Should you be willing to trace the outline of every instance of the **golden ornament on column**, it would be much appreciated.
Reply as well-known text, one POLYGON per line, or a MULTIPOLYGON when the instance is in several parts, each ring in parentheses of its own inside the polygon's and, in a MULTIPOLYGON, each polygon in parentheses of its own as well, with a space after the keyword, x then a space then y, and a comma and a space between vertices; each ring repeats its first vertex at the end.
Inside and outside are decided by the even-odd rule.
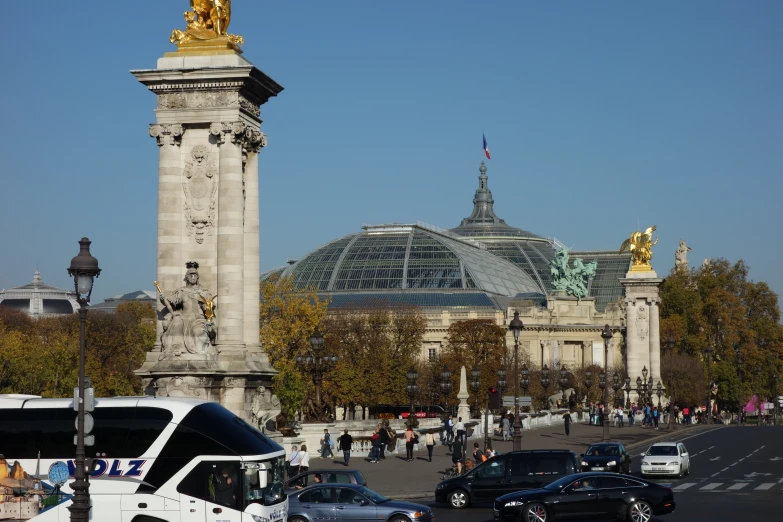
POLYGON ((643 231, 636 231, 627 239, 623 243, 620 248, 619 254, 627 250, 632 254, 632 263, 631 272, 650 272, 652 269, 650 262, 652 255, 651 247, 657 244, 658 238, 653 242, 652 238, 653 234, 656 230, 656 226, 654 225, 643 231))
POLYGON ((244 37, 227 33, 231 18, 231 0, 190 0, 191 11, 184 12, 186 23, 186 30, 175 29, 171 34, 170 42, 178 45, 177 53, 204 54, 218 54, 222 51, 230 53, 241 53, 240 46, 244 44, 244 37))

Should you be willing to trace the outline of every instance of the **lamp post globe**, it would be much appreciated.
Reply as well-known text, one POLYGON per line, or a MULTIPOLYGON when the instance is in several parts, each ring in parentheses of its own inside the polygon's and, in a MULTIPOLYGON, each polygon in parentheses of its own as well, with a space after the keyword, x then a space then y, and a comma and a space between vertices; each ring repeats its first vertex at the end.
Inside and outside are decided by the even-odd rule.
POLYGON ((67 270, 69 275, 74 278, 74 285, 79 306, 80 326, 79 371, 78 379, 79 401, 77 417, 77 440, 76 447, 74 481, 71 485, 73 492, 72 506, 67 507, 71 513, 71 520, 78 522, 88 522, 90 507, 89 480, 86 471, 85 430, 85 412, 84 408, 85 386, 86 332, 86 323, 87 309, 90 299, 94 281, 101 273, 97 260, 90 252, 91 241, 84 236, 79 242, 80 248, 78 255, 72 258, 70 266, 67 270))
POLYGON ((520 419, 518 402, 519 374, 519 337, 524 325, 519 316, 519 312, 515 310, 513 319, 509 322, 508 329, 512 332, 514 339, 514 375, 518 377, 514 379, 514 397, 515 417, 514 424, 513 449, 515 451, 521 450, 522 428, 520 419))

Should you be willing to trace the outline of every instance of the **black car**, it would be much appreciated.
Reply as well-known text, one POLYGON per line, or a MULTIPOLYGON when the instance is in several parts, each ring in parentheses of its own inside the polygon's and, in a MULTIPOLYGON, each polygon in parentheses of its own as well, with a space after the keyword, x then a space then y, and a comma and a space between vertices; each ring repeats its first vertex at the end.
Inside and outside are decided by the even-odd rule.
POLYGON ((494 519, 510 522, 546 522, 557 519, 610 518, 619 518, 637 522, 647 522, 654 516, 670 513, 675 509, 674 494, 670 487, 640 480, 628 476, 611 473, 579 473, 555 481, 537 490, 516 492, 499 497, 494 501, 494 519))
POLYGON ((614 442, 595 443, 589 447, 585 453, 581 455, 581 471, 605 471, 630 474, 631 468, 632 458, 622 444, 614 442))
POLYGON ((354 484, 361 486, 367 486, 366 479, 360 471, 356 470, 320 470, 314 469, 298 474, 290 478, 285 484, 284 489, 289 494, 294 491, 314 484, 321 483, 354 484))
POLYGON ((464 508, 473 503, 490 503, 498 497, 518 490, 537 489, 556 479, 579 472, 579 462, 576 453, 566 450, 532 450, 506 453, 489 459, 463 475, 445 480, 438 484, 435 493, 436 502, 448 503, 452 508, 464 508))

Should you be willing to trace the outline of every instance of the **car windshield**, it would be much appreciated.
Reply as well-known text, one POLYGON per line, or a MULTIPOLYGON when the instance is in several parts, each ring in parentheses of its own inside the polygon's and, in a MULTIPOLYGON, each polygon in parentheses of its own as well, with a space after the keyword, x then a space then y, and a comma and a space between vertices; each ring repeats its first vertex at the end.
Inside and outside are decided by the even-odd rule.
POLYGON ((619 450, 617 446, 592 446, 588 448, 584 456, 619 456, 619 450))
POLYGON ((568 485, 574 480, 572 476, 567 476, 552 482, 544 486, 544 489, 548 490, 553 491, 559 490, 568 485))
POLYGON ((378 504, 383 503, 388 501, 389 499, 370 489, 365 487, 361 487, 356 490, 365 496, 370 499, 373 503, 378 504))
POLYGON ((284 459, 282 456, 263 462, 247 462, 243 465, 245 477, 244 481, 245 499, 245 504, 255 503, 259 503, 263 505, 270 506, 285 500, 286 496, 283 490, 283 479, 284 459), (265 488, 260 487, 260 474, 266 474, 266 480, 267 484, 265 488))
POLYGON ((647 455, 654 456, 678 456, 677 446, 652 446, 648 449, 647 455))

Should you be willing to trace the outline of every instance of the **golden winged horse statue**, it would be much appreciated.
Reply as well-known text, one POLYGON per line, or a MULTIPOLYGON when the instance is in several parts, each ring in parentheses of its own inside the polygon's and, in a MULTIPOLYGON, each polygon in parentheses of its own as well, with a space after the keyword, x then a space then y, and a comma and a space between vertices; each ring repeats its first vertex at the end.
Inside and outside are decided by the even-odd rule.
POLYGON ((632 254, 632 264, 631 271, 652 271, 650 260, 652 256, 652 246, 656 245, 658 241, 657 236, 654 243, 652 237, 654 232, 656 232, 656 226, 654 225, 643 231, 634 231, 629 238, 624 241, 620 248, 619 254, 627 250, 632 254))

